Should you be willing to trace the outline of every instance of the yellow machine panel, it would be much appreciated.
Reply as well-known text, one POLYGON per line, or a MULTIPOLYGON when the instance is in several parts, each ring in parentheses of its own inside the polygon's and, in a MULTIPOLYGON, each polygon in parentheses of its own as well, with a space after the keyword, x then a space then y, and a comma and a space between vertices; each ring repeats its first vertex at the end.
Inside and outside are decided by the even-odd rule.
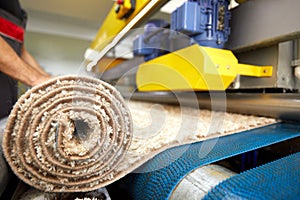
POLYGON ((256 66, 243 64, 239 64, 238 61, 234 55, 230 50, 225 50, 200 46, 196 44, 186 48, 164 55, 144 63, 139 66, 136 78, 136 83, 139 91, 155 91, 178 90, 226 90, 238 75, 261 77, 268 77, 272 76, 272 66, 256 66))
MULTIPOLYGON (((121 20, 120 17, 124 11, 120 11, 118 15, 118 13, 116 13, 115 7, 112 8, 109 13, 106 19, 103 23, 90 47, 92 49, 99 51, 107 45, 111 40, 114 37, 135 17, 141 10, 144 7, 149 3, 149 0, 138 0, 140 1, 136 1, 136 4, 134 12, 132 13, 130 17, 124 20, 121 20)), ((124 5, 124 10, 127 6, 131 7, 130 3, 127 1, 125 1, 126 5, 124 5)))

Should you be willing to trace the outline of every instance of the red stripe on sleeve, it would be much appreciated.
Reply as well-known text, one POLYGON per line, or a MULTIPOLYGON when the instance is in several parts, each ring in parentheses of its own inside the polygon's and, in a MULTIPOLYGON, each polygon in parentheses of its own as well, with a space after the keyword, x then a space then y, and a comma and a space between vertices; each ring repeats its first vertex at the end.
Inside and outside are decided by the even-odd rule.
POLYGON ((17 41, 22 43, 24 40, 24 32, 25 32, 23 28, 6 19, 2 17, 0 17, 0 34, 1 34, 12 39, 17 40, 17 41))

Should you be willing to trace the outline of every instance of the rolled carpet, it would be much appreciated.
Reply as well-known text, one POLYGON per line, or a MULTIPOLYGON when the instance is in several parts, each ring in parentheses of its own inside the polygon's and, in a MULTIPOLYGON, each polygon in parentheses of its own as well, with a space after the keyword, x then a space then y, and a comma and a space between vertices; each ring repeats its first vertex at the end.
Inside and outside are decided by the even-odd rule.
POLYGON ((114 170, 117 164, 121 162, 130 145, 132 137, 132 121, 128 108, 119 92, 108 84, 102 81, 88 77, 66 76, 61 76, 31 89, 22 95, 14 107, 8 119, 3 139, 3 149, 5 157, 11 168, 18 177, 28 184, 43 191, 62 192, 90 191, 102 187, 123 176, 122 172, 114 170))

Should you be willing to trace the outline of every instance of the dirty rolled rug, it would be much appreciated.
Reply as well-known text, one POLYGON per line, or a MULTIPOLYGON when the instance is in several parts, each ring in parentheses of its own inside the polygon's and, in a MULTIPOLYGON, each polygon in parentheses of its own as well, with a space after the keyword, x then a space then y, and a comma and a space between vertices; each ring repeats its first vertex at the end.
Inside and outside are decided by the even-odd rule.
POLYGON ((131 101, 125 102, 117 90, 105 82, 90 77, 60 76, 40 86, 34 87, 23 95, 17 102, 8 119, 3 140, 3 149, 5 157, 15 174, 26 183, 38 189, 49 192, 78 192, 91 191, 105 186, 119 179, 136 169, 157 154, 168 148, 234 133, 274 123, 275 119, 218 112, 189 108, 131 101))
POLYGON ((99 80, 88 78, 82 78, 67 76, 57 78, 40 86, 33 88, 21 97, 13 108, 8 120, 3 141, 3 149, 6 159, 17 176, 28 184, 45 191, 61 192, 82 191, 90 191, 121 177, 119 172, 115 171, 116 166, 120 163, 129 147, 132 136, 132 123, 129 111, 121 95, 111 86, 99 80))

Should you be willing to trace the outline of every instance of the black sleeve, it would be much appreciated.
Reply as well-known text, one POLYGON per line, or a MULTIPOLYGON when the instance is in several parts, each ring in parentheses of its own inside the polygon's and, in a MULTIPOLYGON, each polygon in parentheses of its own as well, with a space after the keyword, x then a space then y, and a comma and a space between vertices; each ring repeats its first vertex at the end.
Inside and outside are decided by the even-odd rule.
POLYGON ((12 14, 18 18, 22 18, 23 15, 21 6, 19 2, 19 0, 0 0, 0 8, 7 11, 8 12, 12 14))

